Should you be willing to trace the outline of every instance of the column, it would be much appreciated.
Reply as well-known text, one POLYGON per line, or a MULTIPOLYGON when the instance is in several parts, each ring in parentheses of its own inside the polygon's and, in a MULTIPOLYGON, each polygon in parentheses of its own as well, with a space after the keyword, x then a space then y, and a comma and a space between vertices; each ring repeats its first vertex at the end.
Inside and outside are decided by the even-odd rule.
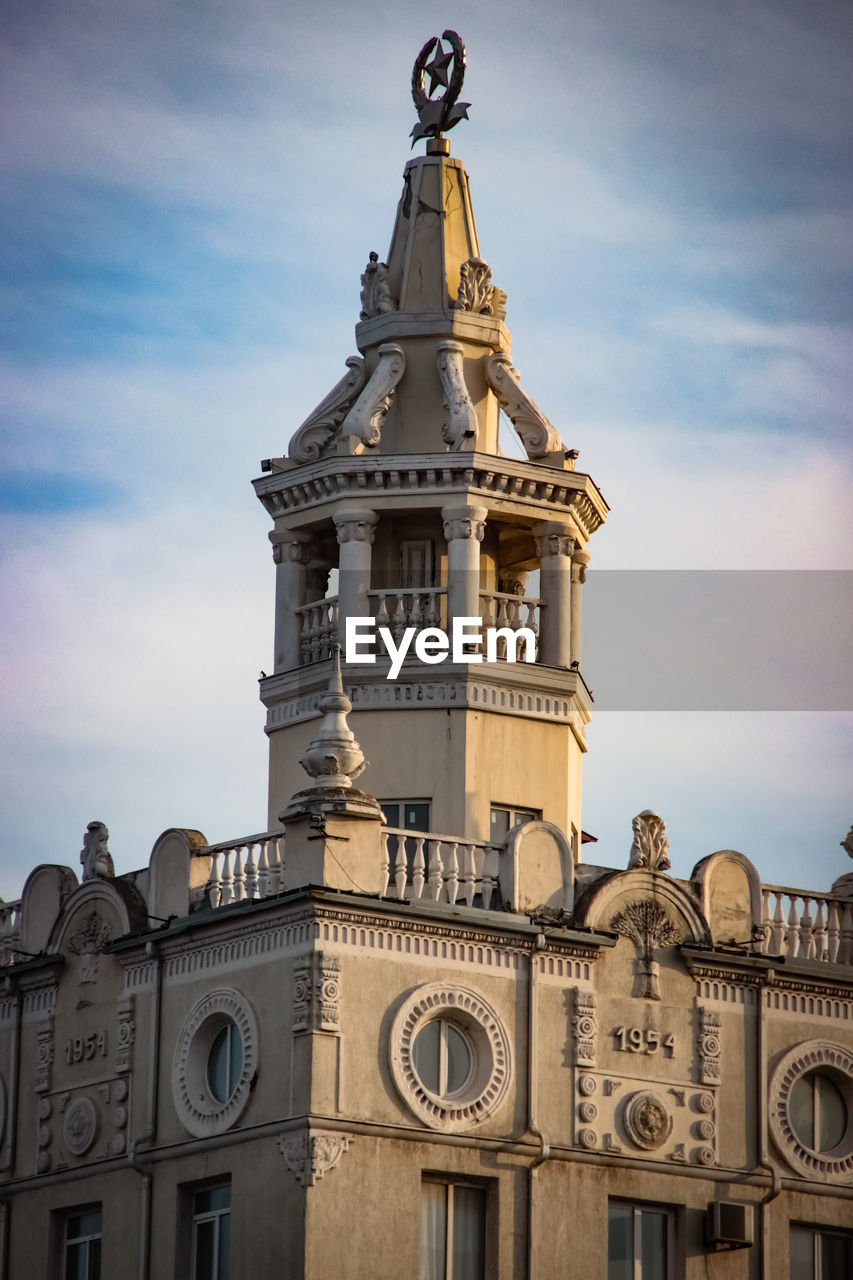
POLYGON ((553 522, 544 522, 533 527, 536 550, 540 563, 540 598, 541 602, 539 660, 542 664, 569 668, 571 659, 571 574, 572 556, 576 544, 569 526, 553 522))
POLYGON ((339 643, 343 644, 346 619, 350 617, 366 617, 370 615, 368 595, 371 577, 372 546, 378 517, 377 513, 366 508, 356 507, 342 507, 333 514, 339 546, 338 625, 339 643))
POLYGON ((487 509, 480 506, 445 506, 441 510, 445 538, 448 546, 448 572, 447 601, 448 629, 455 617, 480 617, 480 543, 484 537, 487 509))
POLYGON ((276 570, 275 619, 274 640, 274 672, 290 670, 301 665, 301 646, 302 616, 295 611, 306 602, 306 577, 310 538, 309 534, 291 530, 274 530, 269 533, 276 570))
POLYGON ((586 568, 590 559, 589 553, 577 548, 572 555, 571 576, 571 614, 570 657, 572 665, 576 664, 580 667, 581 657, 581 647, 582 631, 581 627, 582 609, 582 588, 586 578, 586 568))

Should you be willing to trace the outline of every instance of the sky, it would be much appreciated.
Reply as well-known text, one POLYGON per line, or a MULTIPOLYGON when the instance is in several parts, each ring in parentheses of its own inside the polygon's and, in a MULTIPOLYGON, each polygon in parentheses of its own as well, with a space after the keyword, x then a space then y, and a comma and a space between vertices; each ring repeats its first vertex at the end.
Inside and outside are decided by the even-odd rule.
MULTIPOLYGON (((412 127, 411 66, 425 39, 453 26, 467 44, 469 117, 449 137, 469 173, 482 253, 508 297, 508 325, 525 385, 604 492, 612 514, 591 545, 590 573, 731 570, 806 579, 818 569, 826 591, 808 617, 819 668, 831 649, 831 674, 820 698, 793 661, 786 696, 756 711, 733 695, 714 710, 673 709, 650 692, 633 710, 607 693, 607 663, 596 662, 593 593, 583 668, 598 697, 585 758, 584 827, 598 837, 593 861, 626 866, 633 814, 650 807, 665 817, 676 876, 716 849, 734 847, 752 859, 764 881, 823 890, 852 868, 839 845, 853 822, 853 727, 843 639, 853 634, 850 575, 853 565, 853 165, 853 11, 844 0, 532 0, 523 13, 505 0, 469 0, 464 6, 280 0, 6 0, 0 15, 0 565, 2 664, 0 895, 14 899, 36 863, 78 864, 86 822, 105 820, 118 871, 144 866, 161 830, 196 827, 213 843, 266 829, 266 743, 256 677, 271 665, 274 576, 265 515, 249 484, 343 373, 359 311, 359 277, 371 249, 386 254, 412 127)), ((623 671, 648 688, 630 620, 620 619, 623 671)), ((794 588, 791 613, 811 597, 794 588)), ((670 651, 691 651, 673 631, 670 651)))

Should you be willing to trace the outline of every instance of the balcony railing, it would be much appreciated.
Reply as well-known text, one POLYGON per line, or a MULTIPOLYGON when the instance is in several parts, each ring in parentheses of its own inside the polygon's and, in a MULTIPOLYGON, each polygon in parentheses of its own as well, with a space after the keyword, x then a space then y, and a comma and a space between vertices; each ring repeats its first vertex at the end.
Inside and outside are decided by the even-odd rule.
POLYGON ((21 955, 18 951, 21 941, 21 899, 10 902, 0 902, 0 965, 14 964, 21 955))
POLYGON ((254 835, 235 841, 209 846, 198 851, 202 855, 209 855, 211 859, 210 875, 204 891, 210 904, 214 908, 249 899, 259 899, 281 892, 284 886, 284 832, 279 830, 254 835))
POLYGON ((446 588, 403 588, 387 590, 372 589, 367 592, 371 611, 376 620, 377 627, 387 627, 395 640, 399 641, 406 627, 414 627, 418 630, 429 627, 442 627, 446 625, 446 588))
POLYGON ((780 886, 762 885, 762 923, 764 935, 759 946, 761 953, 842 965, 853 965, 853 901, 780 886))
POLYGON ((300 645, 302 665, 306 665, 327 658, 331 655, 333 645, 338 641, 338 596, 329 596, 312 603, 297 607, 295 611, 301 618, 300 645))
POLYGON ((440 901, 488 908, 497 905, 498 864, 499 846, 479 841, 470 841, 430 832, 419 832, 383 826, 383 843, 386 881, 382 896, 408 900, 440 901))

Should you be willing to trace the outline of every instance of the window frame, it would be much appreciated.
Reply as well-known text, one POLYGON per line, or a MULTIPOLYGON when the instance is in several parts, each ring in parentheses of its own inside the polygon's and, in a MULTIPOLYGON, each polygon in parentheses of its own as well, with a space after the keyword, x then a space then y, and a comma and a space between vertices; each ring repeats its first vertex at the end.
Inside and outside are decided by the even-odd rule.
MULTIPOLYGON (((479 1191, 482 1195, 482 1249, 483 1259, 482 1280, 498 1273, 497 1244, 497 1233, 494 1228, 495 1223, 497 1186, 494 1179, 482 1179, 433 1171, 423 1171, 421 1177, 421 1194, 425 1185, 439 1185, 445 1187, 445 1252, 443 1280, 455 1280, 452 1270, 453 1256, 453 1204, 454 1190, 458 1188, 479 1191)), ((416 1273, 419 1277, 422 1243, 419 1247, 419 1258, 416 1273)))
POLYGON ((490 808, 489 838, 492 843, 498 843, 506 838, 509 832, 521 822, 542 821, 542 811, 528 806, 509 805, 492 802, 490 808), (497 840, 493 839, 493 816, 498 813, 506 815, 507 819, 507 829, 497 840))
MULTIPOLYGON (((181 1187, 181 1210, 179 1224, 180 1241, 176 1253, 177 1277, 195 1280, 197 1259, 198 1225, 211 1221, 216 1222, 213 1280, 217 1278, 221 1235, 221 1219, 227 1216, 230 1224, 233 1206, 232 1183, 230 1173, 195 1183, 185 1184, 181 1187), (228 1207, 198 1212, 195 1204, 197 1195, 225 1188, 228 1192, 228 1207)), ((226 1277, 231 1273, 230 1256, 226 1261, 226 1277)))
POLYGON ((82 1245, 87 1246, 85 1251, 86 1273, 87 1280, 100 1280, 102 1259, 103 1229, 103 1202, 92 1202, 84 1205, 71 1207, 61 1211, 61 1275, 65 1278, 69 1276, 69 1249, 82 1245), (69 1236, 69 1227, 73 1218, 97 1213, 99 1218, 99 1228, 97 1233, 81 1234, 73 1237, 69 1236), (97 1244, 96 1262, 93 1270, 91 1259, 92 1244, 97 1244))
POLYGON ((823 1241, 825 1237, 833 1237, 842 1239, 847 1243, 848 1253, 849 1276, 853 1276, 853 1232, 842 1227, 834 1227, 819 1225, 792 1220, 789 1224, 789 1274, 792 1280, 798 1280, 790 1270, 790 1252, 793 1235, 797 1232, 811 1237, 813 1274, 814 1280, 837 1280, 825 1272, 822 1255, 823 1251, 823 1241))
POLYGON ((607 1226, 608 1230, 607 1265, 608 1280, 610 1275, 609 1240, 611 1207, 618 1205, 632 1210, 631 1235, 633 1258, 633 1274, 630 1280, 644 1280, 642 1265, 642 1213, 651 1213, 664 1215, 666 1222, 665 1280, 676 1280, 678 1273, 676 1269, 678 1262, 676 1245, 677 1241, 678 1211, 676 1207, 669 1204, 633 1200, 616 1196, 609 1198, 607 1204, 607 1226))

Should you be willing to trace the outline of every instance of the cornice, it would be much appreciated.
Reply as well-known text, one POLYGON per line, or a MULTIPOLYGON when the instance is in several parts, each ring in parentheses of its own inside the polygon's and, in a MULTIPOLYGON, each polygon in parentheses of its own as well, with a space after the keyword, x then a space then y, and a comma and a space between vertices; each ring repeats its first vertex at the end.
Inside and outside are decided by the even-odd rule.
POLYGON ((576 528, 584 542, 604 523, 609 507, 592 479, 584 472, 562 470, 542 464, 479 453, 453 453, 380 455, 372 451, 361 455, 332 455, 311 463, 284 467, 285 459, 273 459, 272 470, 253 481, 258 497, 273 518, 284 518, 292 529, 315 522, 325 509, 353 497, 381 509, 421 509, 426 505, 440 505, 450 498, 481 503, 494 513, 504 512, 525 520, 555 519, 555 511, 576 528))
POLYGON ((688 969, 695 978, 726 981, 756 988, 764 987, 847 1000, 853 998, 853 971, 844 966, 830 965, 819 962, 799 964, 787 961, 784 957, 742 956, 689 948, 685 946, 682 951, 688 969))

